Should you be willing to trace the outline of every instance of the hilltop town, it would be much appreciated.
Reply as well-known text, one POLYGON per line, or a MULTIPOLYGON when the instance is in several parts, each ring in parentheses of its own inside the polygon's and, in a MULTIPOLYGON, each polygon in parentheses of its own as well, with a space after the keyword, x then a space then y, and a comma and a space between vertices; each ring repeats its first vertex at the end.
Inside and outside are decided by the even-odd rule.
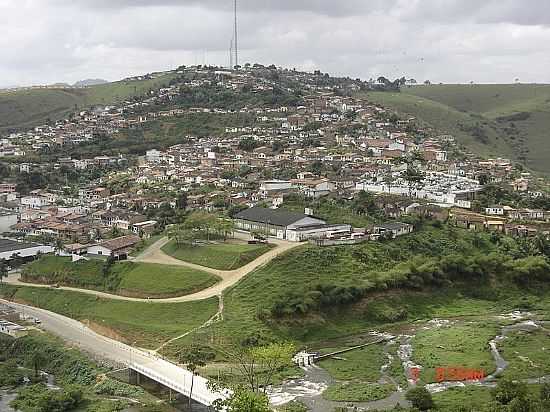
POLYGON ((73 113, 67 118, 27 130, 5 134, 2 138, 3 181, 0 185, 3 216, 2 232, 37 237, 50 242, 52 236, 67 242, 86 244, 115 228, 125 232, 149 236, 173 221, 177 210, 235 211, 259 205, 270 208, 284 208, 286 199, 302 198, 309 207, 320 199, 346 203, 361 191, 373 193, 380 210, 391 220, 410 213, 452 216, 461 224, 469 227, 480 226, 508 233, 536 233, 550 217, 550 211, 531 206, 546 195, 546 181, 503 158, 484 159, 468 151, 451 136, 425 127, 414 118, 405 117, 369 102, 366 90, 384 88, 384 82, 333 78, 320 72, 306 73, 254 65, 233 71, 207 67, 183 67, 163 75, 168 79, 165 86, 121 104, 98 106, 73 113), (520 200, 501 205, 478 202, 485 185, 501 185, 520 200), (87 158, 87 149, 98 150, 105 148, 105 153, 87 158))
MULTIPOLYGON (((109 411, 138 405, 146 410, 168 412, 183 399, 198 408, 250 396, 270 410, 285 412, 369 410, 417 406, 455 412, 458 404, 478 409, 478 393, 487 408, 512 386, 511 400, 544 404, 548 377, 548 282, 550 270, 550 204, 548 181, 522 163, 500 157, 482 156, 462 140, 419 119, 372 101, 372 93, 399 93, 399 88, 420 87, 413 79, 352 79, 253 64, 229 70, 217 67, 194 66, 125 79, 123 83, 62 89, 108 95, 109 87, 136 93, 84 107, 76 105, 38 125, 1 129, 0 144, 0 347, 23 364, 43 345, 66 363, 85 357, 35 330, 49 331, 106 363, 107 367, 88 362, 85 373, 55 366, 58 360, 37 359, 62 379, 88 386, 73 397, 76 406, 83 395, 92 406, 105 402, 109 411), (143 381, 161 388, 155 400, 138 386, 143 381), (130 386, 113 374, 124 370, 130 386)), ((14 371, 0 357, 0 378, 14 371)), ((71 397, 71 387, 64 385, 58 396, 71 397)), ((22 371, 13 385, 23 385, 22 371)), ((48 399, 49 387, 37 391, 48 399)))

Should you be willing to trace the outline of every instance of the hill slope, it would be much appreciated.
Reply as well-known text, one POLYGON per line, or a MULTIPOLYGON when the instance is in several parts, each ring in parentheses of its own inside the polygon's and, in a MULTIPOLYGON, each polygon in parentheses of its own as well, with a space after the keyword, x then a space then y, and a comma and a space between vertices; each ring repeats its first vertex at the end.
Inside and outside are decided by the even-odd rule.
POLYGON ((5 130, 29 127, 45 123, 49 119, 53 121, 64 117, 70 112, 80 108, 85 108, 95 105, 107 105, 133 97, 143 95, 150 90, 168 83, 174 76, 171 72, 153 79, 135 80, 125 80, 82 88, 34 89, 11 91, 0 91, 0 130, 5 130))
POLYGON ((464 144, 479 153, 492 156, 506 156, 523 162, 531 169, 544 173, 550 173, 550 137, 548 133, 550 126, 550 85, 433 85, 405 88, 399 93, 372 92, 367 94, 368 98, 375 103, 381 104, 399 112, 412 115, 439 131, 453 134, 464 144))

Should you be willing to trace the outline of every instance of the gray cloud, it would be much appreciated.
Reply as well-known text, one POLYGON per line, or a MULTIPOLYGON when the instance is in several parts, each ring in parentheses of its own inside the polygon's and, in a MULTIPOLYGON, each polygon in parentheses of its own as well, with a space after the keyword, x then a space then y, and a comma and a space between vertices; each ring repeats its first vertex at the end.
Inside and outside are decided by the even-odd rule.
MULTIPOLYGON (((336 74, 367 78, 383 74, 391 77, 405 75, 421 79, 450 82, 510 82, 517 77, 525 81, 549 82, 550 3, 545 0, 487 0, 481 3, 477 0, 239 0, 240 41, 242 61, 259 62, 311 70, 318 69, 336 74)), ((0 0, 0 57, 0 85, 45 83, 59 81, 73 81, 88 77, 102 77, 112 80, 134 74, 171 68, 181 64, 227 64, 232 27, 232 0, 0 0)))

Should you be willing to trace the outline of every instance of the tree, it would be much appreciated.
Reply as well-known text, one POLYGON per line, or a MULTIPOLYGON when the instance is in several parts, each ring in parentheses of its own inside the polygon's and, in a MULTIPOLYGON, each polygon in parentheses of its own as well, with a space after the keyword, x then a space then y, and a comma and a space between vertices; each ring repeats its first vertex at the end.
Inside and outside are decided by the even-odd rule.
POLYGON ((292 357, 295 352, 295 348, 293 344, 289 343, 273 343, 265 346, 249 347, 245 347, 241 346, 235 353, 229 354, 238 366, 247 383, 247 389, 253 392, 259 392, 263 389, 265 395, 268 386, 273 383, 273 377, 276 372, 284 367, 292 365, 292 357))
POLYGON ((13 254, 10 261, 10 265, 13 269, 17 269, 23 265, 24 261, 19 252, 14 254, 13 254))
POLYGON ((3 278, 7 277, 8 275, 8 267, 6 263, 5 259, 1 259, 0 262, 0 283, 3 283, 3 278))
POLYGON ((178 353, 178 361, 185 365, 186 369, 192 373, 192 377, 189 398, 189 410, 192 406, 192 397, 194 382, 194 377, 198 368, 206 366, 206 362, 214 357, 214 354, 202 347, 193 345, 184 349, 178 353))
POLYGON ((112 227, 111 234, 112 237, 115 238, 120 236, 120 231, 119 229, 116 225, 112 227))
POLYGON ((219 411, 224 410, 228 412, 270 412, 271 410, 268 397, 264 394, 257 393, 242 387, 239 387, 234 390, 232 394, 228 399, 221 401, 216 401, 214 404, 215 409, 219 411))
POLYGON ((422 187, 422 183, 425 177, 424 173, 414 167, 410 165, 407 168, 407 169, 403 175, 403 178, 407 181, 409 193, 409 197, 412 197, 412 188, 417 188, 418 189, 422 187))
POLYGON ((431 395, 429 391, 424 387, 415 387, 407 391, 406 395, 406 399, 412 403, 412 406, 422 411, 428 410, 434 407, 434 403, 431 395))
POLYGON ((111 272, 111 270, 115 262, 115 258, 112 256, 108 256, 103 265, 102 266, 102 274, 104 278, 107 278, 111 272))
POLYGON ((518 399, 522 401, 525 401, 527 397, 528 391, 526 384, 519 382, 515 382, 509 379, 505 379, 500 381, 497 385, 492 391, 492 395, 495 400, 501 404, 506 405, 510 404, 514 399, 518 399))
POLYGON ((62 242, 61 238, 57 237, 54 242, 54 246, 55 252, 57 255, 62 251, 63 247, 63 240, 62 242))
POLYGON ((29 359, 29 361, 33 368, 35 373, 35 378, 39 377, 39 373, 41 366, 45 363, 45 359, 43 355, 40 351, 41 350, 35 350, 31 355, 29 359))
POLYGON ((185 193, 180 194, 176 201, 176 205, 178 209, 186 209, 188 204, 188 198, 187 193, 183 192, 185 193))

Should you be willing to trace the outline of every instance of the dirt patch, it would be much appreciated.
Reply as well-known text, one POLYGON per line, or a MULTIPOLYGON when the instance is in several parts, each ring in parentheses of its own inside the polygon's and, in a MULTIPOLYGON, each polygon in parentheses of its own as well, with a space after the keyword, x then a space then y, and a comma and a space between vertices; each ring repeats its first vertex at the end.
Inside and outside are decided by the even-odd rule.
POLYGON ((128 343, 127 339, 114 330, 110 328, 91 321, 86 319, 80 321, 95 332, 106 337, 125 343, 128 343))

